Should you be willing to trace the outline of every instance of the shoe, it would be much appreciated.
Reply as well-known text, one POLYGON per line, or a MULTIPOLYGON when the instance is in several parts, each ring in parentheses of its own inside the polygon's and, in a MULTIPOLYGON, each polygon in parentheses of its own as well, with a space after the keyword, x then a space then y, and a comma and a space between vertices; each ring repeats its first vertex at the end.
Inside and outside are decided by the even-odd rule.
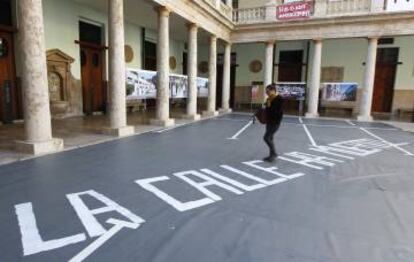
POLYGON ((270 163, 275 161, 276 157, 277 156, 269 156, 265 158, 264 157, 263 161, 267 162, 271 162, 270 163))

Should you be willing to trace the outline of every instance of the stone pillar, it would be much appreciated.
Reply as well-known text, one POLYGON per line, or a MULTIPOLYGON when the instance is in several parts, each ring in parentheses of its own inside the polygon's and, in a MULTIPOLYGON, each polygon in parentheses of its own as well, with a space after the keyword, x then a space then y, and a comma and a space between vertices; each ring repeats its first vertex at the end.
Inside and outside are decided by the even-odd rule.
POLYGON ((231 112, 230 105, 230 87, 231 55, 231 44, 229 43, 225 43, 224 61, 223 70, 223 74, 222 95, 222 103, 220 111, 222 113, 229 113, 231 112))
POLYGON ((173 126, 175 122, 174 119, 170 119, 169 114, 170 114, 169 109, 169 64, 169 20, 170 10, 165 7, 157 7, 158 15, 158 31, 157 54, 157 91, 156 114, 156 118, 150 121, 152 125, 165 126, 163 127, 173 126))
POLYGON ((368 38, 368 51, 366 60, 364 81, 363 86, 362 98, 360 100, 361 104, 360 105, 360 112, 358 118, 357 116, 358 121, 372 121, 371 111, 372 105, 373 96, 376 64, 377 50, 378 42, 378 38, 368 38))
MULTIPOLYGON (((273 83, 273 74, 274 66, 273 62, 274 56, 274 41, 269 41, 264 44, 266 44, 265 57, 264 79, 264 88, 269 85, 273 83)), ((263 103, 266 99, 266 94, 267 93, 263 92, 263 103)))
POLYGON ((109 110, 110 126, 105 128, 104 129, 104 133, 117 136, 124 136, 134 134, 134 127, 130 126, 127 126, 126 105, 126 90, 125 77, 124 30, 123 0, 108 0, 109 14, 108 29, 109 45, 109 62, 108 60, 109 68, 109 110))
POLYGON ((232 0, 226 0, 226 5, 232 8, 233 8, 233 5, 232 0))
POLYGON ((207 111, 203 111, 203 116, 209 117, 218 115, 218 112, 216 110, 216 90, 217 68, 217 37, 213 35, 213 36, 210 37, 209 58, 209 83, 208 98, 207 111))
POLYGON ((314 40, 313 49, 313 55, 311 72, 311 76, 308 83, 308 102, 307 100, 308 105, 307 112, 305 116, 311 118, 319 116, 318 111, 319 93, 320 87, 321 67, 322 45, 322 40, 318 39, 319 40, 314 40))
POLYGON ((63 149, 63 140, 52 138, 52 130, 47 72, 43 17, 42 6, 42 0, 29 0, 25 1, 18 1, 19 31, 19 40, 22 64, 21 71, 22 83, 25 136, 25 141, 17 141, 16 145, 16 149, 23 152, 36 155, 49 153, 58 151, 63 149))
POLYGON ((196 24, 188 24, 188 57, 187 65, 188 71, 188 88, 187 109, 187 113, 185 116, 185 118, 193 120, 199 120, 200 116, 197 112, 197 65, 198 47, 197 38, 198 32, 198 28, 196 24))

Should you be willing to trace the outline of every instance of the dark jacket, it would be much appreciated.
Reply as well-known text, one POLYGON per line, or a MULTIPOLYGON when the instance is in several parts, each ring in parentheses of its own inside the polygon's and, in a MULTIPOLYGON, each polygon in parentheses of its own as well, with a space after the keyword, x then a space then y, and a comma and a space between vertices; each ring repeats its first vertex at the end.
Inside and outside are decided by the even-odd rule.
POLYGON ((275 125, 279 125, 282 120, 283 116, 283 98, 279 95, 278 95, 271 101, 270 106, 266 102, 266 114, 267 124, 275 126, 275 125))

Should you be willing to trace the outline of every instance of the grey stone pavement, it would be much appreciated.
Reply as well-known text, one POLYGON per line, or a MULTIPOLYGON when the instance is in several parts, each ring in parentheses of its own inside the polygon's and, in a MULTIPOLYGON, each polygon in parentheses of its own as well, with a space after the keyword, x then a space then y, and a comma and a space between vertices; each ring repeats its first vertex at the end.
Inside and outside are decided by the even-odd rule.
POLYGON ((264 126, 252 123, 248 115, 232 114, 170 129, 152 131, 139 135, 0 166, 0 261, 124 261, 203 262, 230 261, 234 262, 289 261, 347 261, 414 261, 414 135, 385 123, 363 123, 341 120, 308 119, 286 117, 275 139, 280 157, 276 163, 268 164, 259 160, 267 154, 262 138, 264 126))

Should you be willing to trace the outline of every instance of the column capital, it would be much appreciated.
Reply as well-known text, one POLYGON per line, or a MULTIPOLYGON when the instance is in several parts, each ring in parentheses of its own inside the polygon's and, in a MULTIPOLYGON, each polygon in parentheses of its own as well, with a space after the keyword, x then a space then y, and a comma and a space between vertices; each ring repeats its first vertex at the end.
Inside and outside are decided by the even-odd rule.
POLYGON ((169 7, 165 6, 156 6, 158 7, 154 7, 154 9, 159 15, 168 17, 172 11, 169 7))
POLYGON ((224 41, 224 45, 227 46, 231 47, 233 44, 232 42, 224 41))
POLYGON ((368 36, 367 39, 369 41, 376 41, 380 39, 380 36, 368 36))
POLYGON ((198 29, 199 27, 199 25, 195 23, 189 22, 190 23, 186 23, 186 26, 188 30, 194 29, 198 29))
POLYGON ((210 37, 210 41, 211 40, 217 41, 217 36, 215 35, 211 35, 210 37))
POLYGON ((277 42, 274 40, 269 40, 262 42, 267 45, 273 45, 277 42))
POLYGON ((323 39, 321 38, 315 38, 311 40, 315 42, 315 43, 319 43, 323 42, 323 39))

